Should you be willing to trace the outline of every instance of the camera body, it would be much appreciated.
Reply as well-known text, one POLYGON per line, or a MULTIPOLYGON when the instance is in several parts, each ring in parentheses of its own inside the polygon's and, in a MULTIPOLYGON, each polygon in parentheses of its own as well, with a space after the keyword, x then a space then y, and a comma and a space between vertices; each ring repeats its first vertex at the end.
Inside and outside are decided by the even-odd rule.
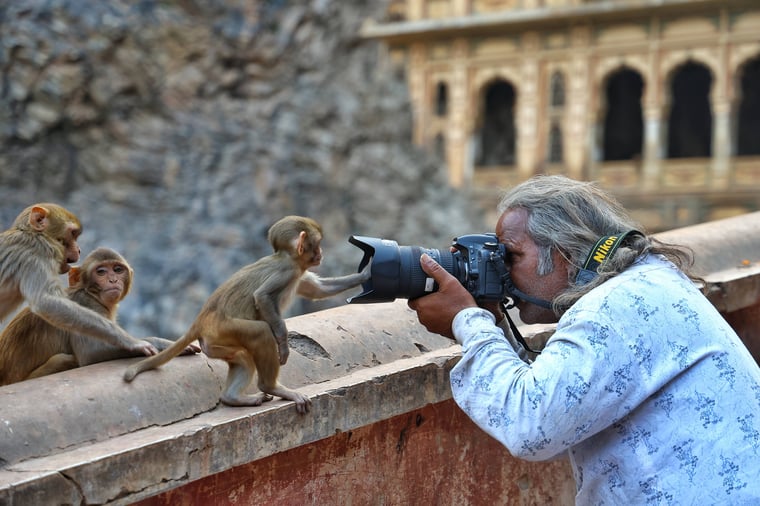
POLYGON ((505 296, 505 287, 507 250, 493 233, 461 235, 452 241, 452 251, 412 246, 399 246, 397 242, 391 240, 359 236, 350 236, 349 242, 364 250, 364 256, 358 268, 359 272, 371 262, 371 278, 362 285, 363 293, 349 299, 349 303, 391 302, 397 298, 413 299, 435 291, 439 288, 421 268, 419 261, 421 254, 426 253, 434 259, 448 272, 457 278, 460 282, 477 301, 501 301, 505 296))
POLYGON ((505 246, 501 244, 493 233, 485 234, 471 234, 458 237, 453 240, 452 245, 456 250, 453 255, 464 267, 464 275, 456 277, 477 301, 501 301, 504 297, 504 276, 506 272, 506 266, 507 254, 505 246))

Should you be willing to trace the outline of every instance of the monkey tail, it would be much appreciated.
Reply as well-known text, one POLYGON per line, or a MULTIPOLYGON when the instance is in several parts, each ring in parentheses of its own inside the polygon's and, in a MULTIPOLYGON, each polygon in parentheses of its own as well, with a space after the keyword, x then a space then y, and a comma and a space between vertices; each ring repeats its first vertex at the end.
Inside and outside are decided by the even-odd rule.
POLYGON ((197 339, 197 333, 192 329, 171 345, 157 354, 140 361, 130 366, 125 372, 123 377, 125 381, 130 382, 139 374, 147 370, 156 368, 164 364, 184 351, 187 346, 192 342, 197 339))

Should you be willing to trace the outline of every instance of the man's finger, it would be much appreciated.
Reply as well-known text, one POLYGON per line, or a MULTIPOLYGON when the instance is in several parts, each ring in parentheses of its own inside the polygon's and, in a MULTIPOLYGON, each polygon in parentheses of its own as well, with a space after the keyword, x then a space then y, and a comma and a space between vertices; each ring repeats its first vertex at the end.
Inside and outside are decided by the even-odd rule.
POLYGON ((425 253, 423 253, 420 258, 420 264, 424 272, 431 276, 434 280, 440 284, 446 277, 451 275, 441 266, 435 261, 432 257, 425 253))

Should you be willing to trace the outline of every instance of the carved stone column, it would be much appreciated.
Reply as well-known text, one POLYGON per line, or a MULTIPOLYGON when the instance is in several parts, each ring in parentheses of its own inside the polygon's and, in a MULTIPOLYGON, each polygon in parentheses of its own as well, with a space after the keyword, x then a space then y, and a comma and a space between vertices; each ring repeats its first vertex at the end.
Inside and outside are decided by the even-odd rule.
POLYGON ((643 158, 642 177, 644 186, 648 188, 656 187, 661 168, 661 154, 663 151, 662 143, 663 137, 661 130, 662 116, 662 108, 657 106, 647 106, 644 110, 644 135, 643 158))
POLYGON ((728 186, 732 142, 731 133, 731 107, 729 102, 725 100, 714 101, 712 106, 713 112, 712 151, 712 184, 713 188, 724 188, 728 186))
POLYGON ((450 110, 447 128, 447 163, 449 170, 449 181, 453 186, 458 187, 470 184, 472 177, 472 161, 468 155, 468 145, 467 116, 468 102, 467 61, 468 43, 467 39, 459 38, 454 41, 452 55, 453 60, 450 87, 450 110))

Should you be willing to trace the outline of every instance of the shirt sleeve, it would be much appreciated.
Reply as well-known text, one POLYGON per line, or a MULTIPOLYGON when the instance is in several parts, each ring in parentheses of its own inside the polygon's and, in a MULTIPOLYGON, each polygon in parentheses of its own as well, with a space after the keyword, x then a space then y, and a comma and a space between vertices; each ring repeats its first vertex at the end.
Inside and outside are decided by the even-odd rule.
POLYGON ((617 382, 615 375, 621 372, 614 362, 616 356, 628 356, 623 352, 610 354, 601 361, 594 343, 595 336, 602 333, 614 343, 613 329, 594 320, 592 315, 577 319, 554 334, 540 356, 531 365, 524 362, 496 325, 490 312, 475 307, 459 312, 452 325, 456 338, 462 345, 462 359, 451 371, 451 386, 454 400, 478 426, 500 442, 514 455, 527 460, 549 460, 573 445, 612 424, 649 394, 650 385, 644 385, 637 389, 636 372, 629 367, 625 372, 628 376, 626 383, 617 382))

